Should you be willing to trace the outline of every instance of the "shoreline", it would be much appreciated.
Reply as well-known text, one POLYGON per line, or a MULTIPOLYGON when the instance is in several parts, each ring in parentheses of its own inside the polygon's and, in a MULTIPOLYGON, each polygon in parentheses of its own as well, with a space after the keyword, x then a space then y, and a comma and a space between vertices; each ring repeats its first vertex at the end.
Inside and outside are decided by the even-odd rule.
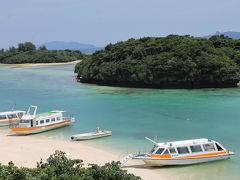
POLYGON ((222 83, 217 84, 217 83, 210 84, 204 83, 206 84, 197 83, 193 84, 178 82, 180 83, 173 83, 153 84, 149 84, 137 82, 138 83, 132 82, 120 82, 122 83, 114 82, 107 82, 109 81, 102 82, 104 81, 101 82, 93 80, 85 80, 78 77, 77 78, 77 82, 85 84, 93 85, 110 87, 127 88, 147 89, 184 89, 188 90, 201 89, 210 89, 215 88, 213 89, 230 88, 239 88, 240 86, 240 82, 222 83))
MULTIPOLYGON (((36 167, 37 162, 41 159, 44 161, 52 154, 57 150, 65 151, 67 157, 74 159, 82 159, 85 167, 89 164, 94 164, 103 165, 106 163, 120 160, 120 154, 113 152, 107 151, 103 148, 100 148, 78 142, 74 142, 66 140, 59 140, 35 136, 12 136, 9 131, 6 131, 1 128, 0 137, 1 141, 0 142, 1 149, 0 158, 0 164, 6 164, 11 161, 18 167, 27 167, 31 168, 36 167)), ((139 176, 143 179, 161 179, 164 177, 159 173, 158 173, 152 168, 145 168, 142 164, 144 163, 134 162, 136 161, 128 163, 126 167, 123 169, 137 176, 139 176)))
POLYGON ((17 64, 4 64, 0 63, 0 66, 8 66, 17 68, 18 67, 37 67, 48 66, 52 66, 65 65, 76 64, 82 61, 83 60, 78 60, 69 62, 51 63, 33 63, 17 64))

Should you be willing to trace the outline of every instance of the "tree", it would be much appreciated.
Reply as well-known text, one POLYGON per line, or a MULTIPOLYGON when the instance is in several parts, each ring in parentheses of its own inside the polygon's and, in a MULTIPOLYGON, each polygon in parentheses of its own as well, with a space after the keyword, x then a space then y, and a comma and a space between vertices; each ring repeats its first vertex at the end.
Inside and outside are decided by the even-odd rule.
POLYGON ((38 50, 43 50, 41 51, 47 50, 46 46, 44 45, 43 45, 39 47, 38 50))
POLYGON ((10 47, 8 51, 11 53, 16 53, 17 51, 17 49, 13 46, 11 47, 10 47))
POLYGON ((19 43, 18 46, 18 51, 21 51, 19 52, 23 51, 23 52, 36 50, 36 46, 32 43, 30 42, 27 42, 23 43, 19 43))

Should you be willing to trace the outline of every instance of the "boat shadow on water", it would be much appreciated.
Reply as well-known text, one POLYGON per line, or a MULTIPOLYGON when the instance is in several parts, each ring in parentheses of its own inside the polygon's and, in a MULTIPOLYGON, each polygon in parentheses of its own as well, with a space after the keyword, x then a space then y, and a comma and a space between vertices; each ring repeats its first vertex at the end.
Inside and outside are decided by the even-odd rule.
POLYGON ((144 165, 145 164, 133 165, 125 166, 124 169, 127 170, 133 169, 140 170, 145 170, 150 171, 157 175, 163 179, 176 180, 174 179, 183 180, 199 180, 220 179, 232 179, 230 178, 229 177, 229 173, 233 172, 234 174, 234 170, 232 170, 232 163, 234 162, 226 161, 220 161, 216 162, 212 162, 199 164, 190 165, 172 166, 151 167, 144 165))

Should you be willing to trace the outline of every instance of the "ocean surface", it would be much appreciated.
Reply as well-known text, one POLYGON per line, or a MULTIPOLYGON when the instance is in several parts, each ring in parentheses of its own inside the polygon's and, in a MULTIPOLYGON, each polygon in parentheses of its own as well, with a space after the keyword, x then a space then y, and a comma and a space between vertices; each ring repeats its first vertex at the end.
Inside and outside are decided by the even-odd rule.
POLYGON ((108 129, 113 131, 113 136, 81 143, 86 143, 97 147, 101 147, 123 155, 130 153, 144 152, 150 150, 152 144, 144 138, 149 137, 161 141, 168 141, 198 138, 207 138, 217 140, 227 148, 237 154, 228 160, 191 166, 171 167, 163 167, 156 170, 160 173, 164 172, 169 174, 169 179, 209 180, 214 179, 240 179, 240 89, 214 89, 192 90, 165 90, 106 87, 77 83, 73 71, 74 65, 66 65, 62 66, 36 67, 26 67, 0 66, 0 111, 7 111, 13 109, 27 110, 29 105, 38 105, 38 112, 43 112, 57 109, 66 110, 68 115, 72 115, 76 118, 76 122, 71 126, 52 131, 42 134, 36 135, 42 138, 63 139, 69 139, 72 134, 74 134, 92 131, 97 127, 108 129))

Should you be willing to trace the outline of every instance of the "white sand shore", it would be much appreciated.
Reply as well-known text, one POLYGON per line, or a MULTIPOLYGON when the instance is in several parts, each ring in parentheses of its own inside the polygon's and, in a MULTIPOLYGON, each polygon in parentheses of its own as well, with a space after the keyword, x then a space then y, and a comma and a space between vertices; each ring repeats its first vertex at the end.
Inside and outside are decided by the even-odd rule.
MULTIPOLYGON (((6 164, 10 161, 13 161, 16 166, 23 167, 35 167, 37 162, 42 158, 44 160, 49 157, 49 155, 54 153, 56 149, 57 150, 61 150, 65 152, 67 156, 71 158, 82 159, 85 165, 94 163, 95 164, 102 165, 108 162, 114 161, 118 161, 120 156, 116 154, 110 152, 106 152, 105 150, 94 147, 89 146, 85 144, 84 145, 80 142, 73 142, 65 140, 59 140, 43 139, 39 137, 33 136, 9 136, 9 132, 0 129, 0 140, 1 138, 0 145, 1 149, 0 154, 0 164, 6 164)), ((165 179, 153 169, 140 168, 136 166, 137 167, 132 167, 124 168, 130 173, 132 173, 145 179, 165 179)))
POLYGON ((77 60, 75 61, 70 62, 56 63, 33 63, 17 64, 0 64, 0 66, 8 66, 17 68, 18 67, 33 67, 48 66, 54 66, 63 65, 74 64, 78 64, 76 63, 81 62, 81 60, 77 60))

